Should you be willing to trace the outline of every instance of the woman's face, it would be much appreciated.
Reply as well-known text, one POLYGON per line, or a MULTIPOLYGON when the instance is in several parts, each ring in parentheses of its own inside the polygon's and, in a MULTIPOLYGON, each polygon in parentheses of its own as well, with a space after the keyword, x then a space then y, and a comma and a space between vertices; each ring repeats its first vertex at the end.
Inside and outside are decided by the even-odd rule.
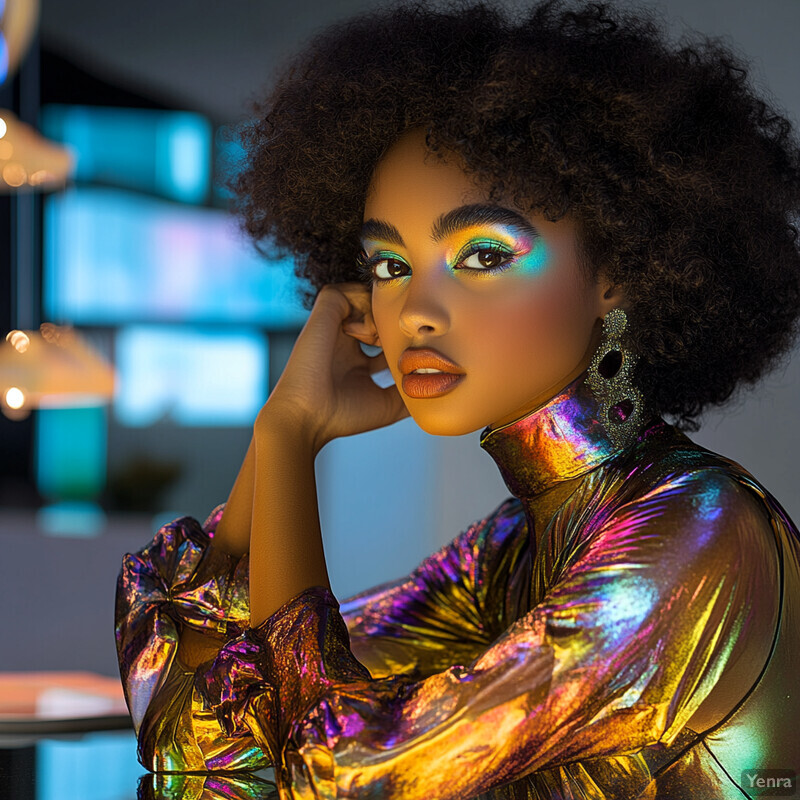
POLYGON ((457 155, 442 163, 432 153, 425 162, 424 129, 408 130, 384 155, 373 174, 365 205, 362 238, 364 256, 373 273, 372 310, 380 344, 409 413, 423 430, 437 435, 459 435, 516 420, 549 400, 588 366, 599 339, 601 320, 610 308, 621 305, 621 297, 604 284, 587 285, 580 272, 575 224, 568 216, 555 223, 522 212, 510 204, 486 204, 486 196, 459 167, 457 155), (449 360, 451 375, 436 373, 405 374, 416 368, 435 369, 435 362, 421 353, 422 361, 400 360, 408 349, 431 348, 449 360))

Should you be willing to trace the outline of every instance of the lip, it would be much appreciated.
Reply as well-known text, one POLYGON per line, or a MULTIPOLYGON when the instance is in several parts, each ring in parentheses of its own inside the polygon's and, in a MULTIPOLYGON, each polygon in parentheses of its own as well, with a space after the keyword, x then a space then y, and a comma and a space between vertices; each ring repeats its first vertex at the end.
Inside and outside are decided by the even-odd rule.
POLYGON ((408 375, 417 369, 434 368, 446 373, 463 375, 464 371, 460 366, 432 348, 408 348, 402 353, 398 363, 398 369, 404 375, 408 375))
POLYGON ((466 377, 465 373, 458 373, 440 372, 442 373, 405 374, 402 379, 402 390, 408 397, 420 399, 438 397, 448 393, 466 377))
POLYGON ((422 399, 442 396, 450 391, 464 379, 466 373, 460 366, 439 352, 431 348, 408 348, 402 353, 398 363, 398 368, 403 375, 402 382, 403 392, 409 397, 422 399), (414 370, 426 368, 441 370, 437 373, 414 373, 414 370))

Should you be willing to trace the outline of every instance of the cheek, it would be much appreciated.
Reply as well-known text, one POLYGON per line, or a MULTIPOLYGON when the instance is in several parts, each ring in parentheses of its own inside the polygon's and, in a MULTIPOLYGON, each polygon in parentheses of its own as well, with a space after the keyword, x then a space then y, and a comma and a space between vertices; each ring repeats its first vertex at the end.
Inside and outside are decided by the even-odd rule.
POLYGON ((396 361, 400 353, 400 333, 397 312, 388 304, 379 300, 378 301, 373 293, 372 306, 372 314, 380 343, 389 360, 390 367, 393 367, 392 361, 396 361))
POLYGON ((571 292, 537 292, 528 287, 528 292, 523 289, 507 294, 504 299, 492 304, 492 309, 474 309, 474 352, 481 361, 492 368, 504 371, 510 368, 517 368, 522 364, 557 367, 583 349, 582 334, 582 306, 571 292))
POLYGON ((371 300, 371 309, 373 320, 375 324, 378 335, 381 340, 389 337, 389 327, 387 323, 388 317, 385 305, 377 300, 374 291, 371 300))

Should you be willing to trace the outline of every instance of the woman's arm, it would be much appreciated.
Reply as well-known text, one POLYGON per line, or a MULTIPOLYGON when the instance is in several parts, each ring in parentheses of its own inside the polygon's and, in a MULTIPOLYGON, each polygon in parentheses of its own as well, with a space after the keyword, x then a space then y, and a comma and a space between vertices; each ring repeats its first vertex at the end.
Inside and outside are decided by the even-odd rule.
MULTIPOLYGON (((261 622, 288 599, 304 589, 314 585, 330 587, 321 538, 314 467, 315 452, 310 437, 303 434, 310 429, 283 415, 268 403, 262 411, 241 467, 215 531, 212 546, 235 557, 250 553, 250 566, 257 583, 254 591, 251 578, 251 619, 261 622), (251 531, 254 519, 259 533, 254 540, 255 547, 251 550, 251 531)), ((181 635, 179 654, 186 665, 196 666, 217 653, 222 643, 201 632, 186 628, 181 635)))
MULTIPOLYGON (((249 552, 249 545, 255 469, 255 443, 252 437, 249 446, 233 487, 225 504, 220 517, 212 533, 211 547, 238 559, 249 552)), ((223 639, 185 626, 180 632, 180 639, 177 654, 181 662, 188 667, 195 668, 216 655, 224 643, 223 639)))
POLYGON ((252 437, 247 452, 224 508, 222 516, 217 525, 213 540, 213 545, 236 557, 241 557, 244 553, 249 552, 251 521, 255 476, 255 442, 252 437))
MULTIPOLYGON (((211 545, 224 506, 217 506, 203 526, 187 516, 162 527, 148 546, 125 557, 117 588, 116 627, 120 671, 139 740, 139 757, 146 769, 162 770, 250 768, 271 758, 262 740, 257 748, 247 728, 246 715, 256 714, 256 727, 263 732, 272 718, 269 677, 262 674, 257 648, 246 640, 249 620, 249 553, 238 559, 211 545)), ((354 656, 375 677, 404 674, 423 677, 476 657, 528 606, 528 533, 520 503, 510 498, 489 515, 471 525, 403 578, 369 589, 343 601, 341 613, 350 629, 349 640, 354 656)))
POLYGON ((315 586, 330 588, 321 535, 314 465, 316 452, 310 432, 297 419, 273 409, 268 402, 260 413, 255 436, 255 481, 252 513, 250 551, 250 618, 254 627, 260 624, 289 599, 305 589, 315 586))
POLYGON ((318 513, 314 461, 322 447, 333 439, 383 427, 409 416, 395 384, 382 388, 374 382, 371 375, 388 367, 383 353, 370 358, 361 350, 359 342, 374 343, 378 336, 371 315, 371 296, 367 287, 359 283, 328 284, 321 289, 280 378, 254 423, 255 471, 250 532, 251 571, 250 576, 251 623, 256 626, 298 592, 313 586, 329 588, 318 513))

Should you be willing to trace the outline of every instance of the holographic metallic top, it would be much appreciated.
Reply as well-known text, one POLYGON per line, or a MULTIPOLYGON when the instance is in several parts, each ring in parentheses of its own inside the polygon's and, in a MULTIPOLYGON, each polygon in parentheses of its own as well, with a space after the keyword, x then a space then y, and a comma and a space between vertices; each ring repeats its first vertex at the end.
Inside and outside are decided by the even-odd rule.
MULTIPOLYGON (((584 373, 543 406, 509 425, 482 432, 480 445, 496 460, 512 496, 405 576, 339 602, 327 588, 311 587, 292 598, 256 629, 249 626, 247 554, 237 559, 209 545, 224 506, 217 506, 204 525, 186 516, 162 527, 148 546, 124 559, 116 594, 116 637, 122 680, 138 738, 140 762, 154 772, 218 771, 205 779, 224 786, 227 771, 275 768, 276 795, 283 799, 317 798, 552 800, 556 798, 708 800, 762 796, 759 781, 800 772, 800 688, 796 674, 800 643, 800 540, 797 529, 774 497, 741 465, 699 446, 659 417, 649 415, 632 445, 615 446, 602 426, 584 373), (191 670, 176 657, 180 633, 186 626, 221 638, 219 655, 191 670)), ((239 777, 229 796, 245 796, 246 779, 239 777)), ((189 778, 157 776, 161 787, 189 778)))

